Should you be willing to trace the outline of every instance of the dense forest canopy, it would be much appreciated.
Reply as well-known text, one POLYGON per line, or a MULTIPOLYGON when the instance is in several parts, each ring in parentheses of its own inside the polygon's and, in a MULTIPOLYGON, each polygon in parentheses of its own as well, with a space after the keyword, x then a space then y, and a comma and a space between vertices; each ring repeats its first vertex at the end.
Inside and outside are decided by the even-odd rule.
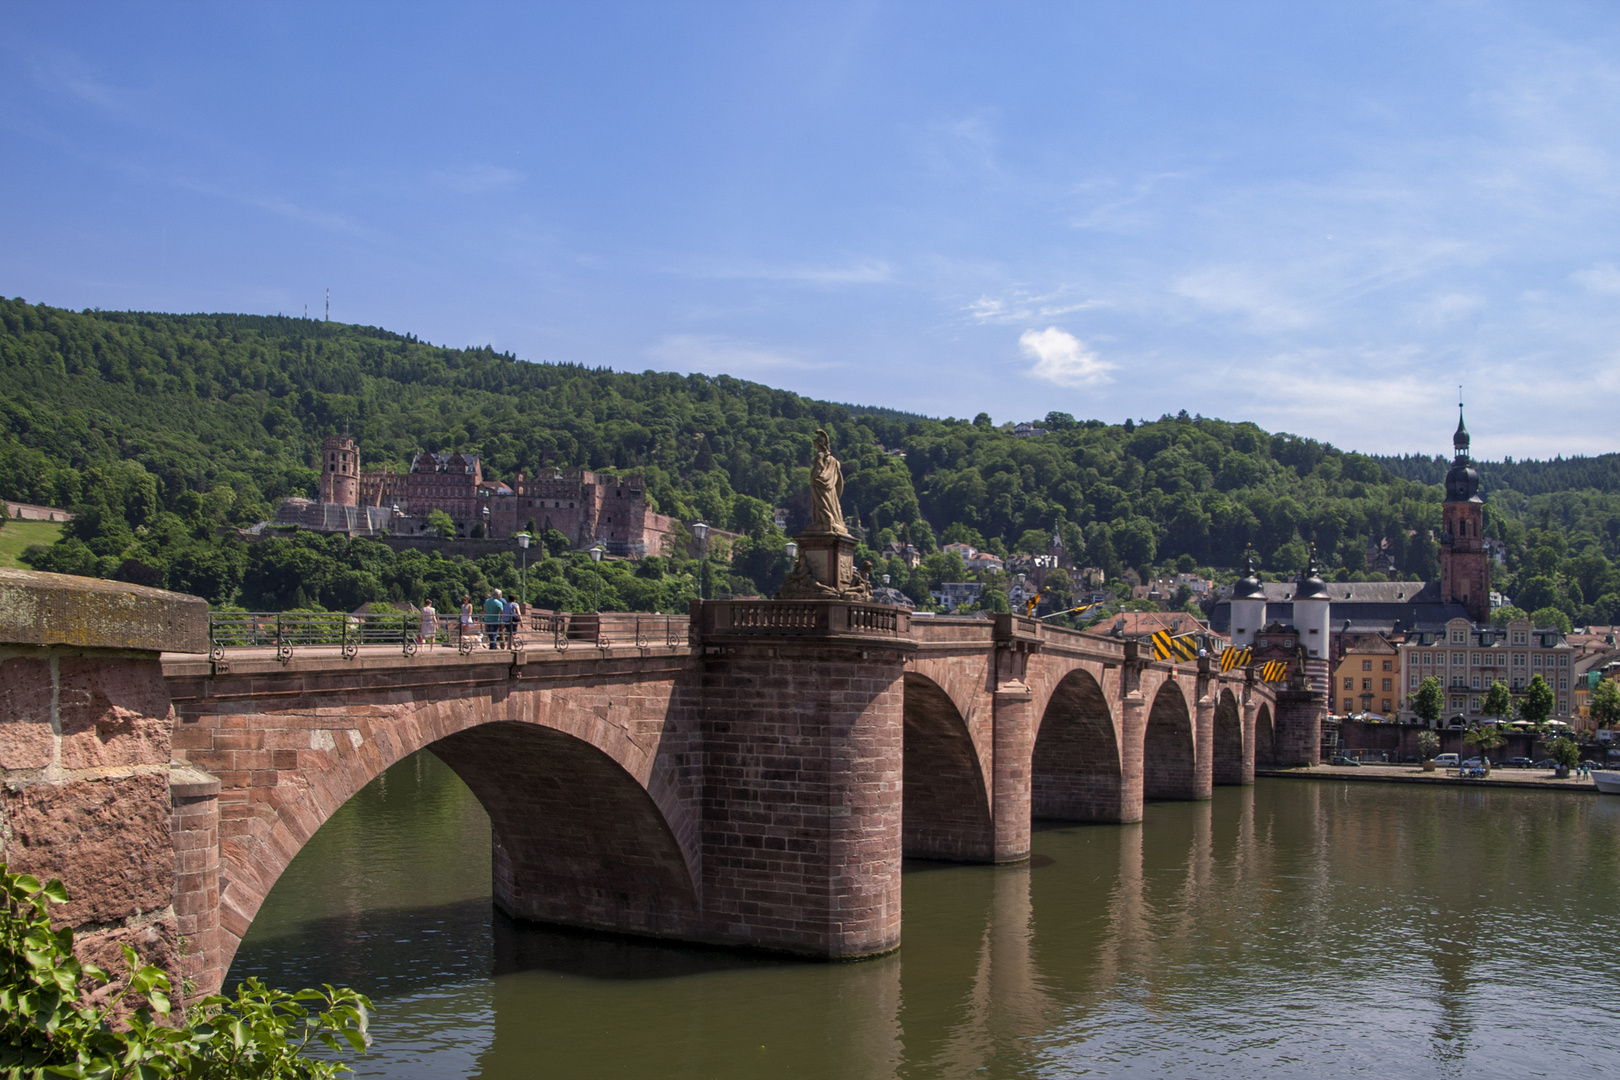
MULTIPOLYGON (((1313 543, 1323 564, 1342 580, 1364 575, 1368 542, 1385 543, 1404 577, 1435 575, 1442 459, 1368 457, 1303 437, 1182 413, 1149 423, 1112 425, 1050 412, 1042 437, 1020 438, 988 417, 933 419, 876 407, 833 404, 725 376, 630 373, 524 361, 488 348, 451 349, 385 330, 295 318, 70 311, 0 299, 0 495, 79 511, 63 542, 30 558, 40 568, 139 579, 250 606, 344 606, 370 599, 441 597, 510 578, 506 553, 479 561, 396 554, 376 543, 304 535, 246 544, 230 529, 270 518, 275 498, 315 494, 317 445, 325 435, 346 430, 359 441, 366 468, 402 468, 415 450, 477 450, 495 479, 557 465, 645 475, 653 508, 686 521, 701 518, 745 537, 713 570, 726 588, 772 590, 786 567, 771 508, 802 507, 814 429, 828 428, 846 468, 846 506, 872 556, 887 540, 910 541, 932 556, 913 572, 897 560, 877 567, 924 604, 929 587, 965 573, 938 545, 960 539, 1000 554, 1043 551, 1056 533, 1076 563, 1109 571, 1237 567, 1250 545, 1272 573, 1297 571, 1313 543)), ((1498 586, 1529 589, 1576 619, 1608 619, 1620 595, 1610 564, 1620 552, 1620 456, 1484 465, 1489 533, 1507 546, 1498 586)), ((695 569, 680 559, 612 570, 623 582, 602 604, 678 610, 695 586, 695 569)), ((589 605, 577 557, 558 549, 533 571, 557 606, 589 605)))

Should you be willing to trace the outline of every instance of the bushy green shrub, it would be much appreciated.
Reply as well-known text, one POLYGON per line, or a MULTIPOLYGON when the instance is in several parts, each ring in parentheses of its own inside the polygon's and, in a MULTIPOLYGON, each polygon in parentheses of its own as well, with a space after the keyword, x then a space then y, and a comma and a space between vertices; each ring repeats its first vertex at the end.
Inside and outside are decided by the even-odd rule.
POLYGON ((59 1077, 101 1080, 204 1080, 325 1080, 351 1070, 340 1061, 312 1059, 304 1054, 317 1041, 334 1052, 362 1052, 368 1047, 369 1000, 348 988, 277 992, 252 979, 238 988, 234 998, 216 995, 203 999, 180 1016, 171 1016, 170 979, 159 967, 141 964, 133 949, 123 948, 128 977, 117 993, 95 995, 113 982, 107 972, 74 958, 72 930, 52 928, 48 905, 67 902, 67 892, 58 878, 42 884, 32 876, 12 873, 0 862, 0 1075, 10 1080, 42 1080, 59 1077))

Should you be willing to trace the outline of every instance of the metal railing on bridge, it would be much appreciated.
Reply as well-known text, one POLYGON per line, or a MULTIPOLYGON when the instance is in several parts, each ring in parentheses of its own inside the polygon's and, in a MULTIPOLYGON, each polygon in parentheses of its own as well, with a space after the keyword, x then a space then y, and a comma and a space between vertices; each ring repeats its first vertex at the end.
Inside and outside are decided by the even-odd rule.
POLYGON ((673 647, 689 644, 691 620, 686 616, 645 613, 566 613, 531 610, 514 621, 489 618, 477 612, 470 626, 462 624, 457 615, 437 617, 426 625, 419 613, 212 612, 209 616, 210 656, 217 662, 225 659, 229 650, 271 650, 283 664, 291 660, 296 650, 334 651, 346 658, 358 657, 362 647, 396 647, 406 656, 441 648, 470 654, 479 649, 516 651, 549 648, 562 653, 573 647, 607 650, 617 647, 673 647))

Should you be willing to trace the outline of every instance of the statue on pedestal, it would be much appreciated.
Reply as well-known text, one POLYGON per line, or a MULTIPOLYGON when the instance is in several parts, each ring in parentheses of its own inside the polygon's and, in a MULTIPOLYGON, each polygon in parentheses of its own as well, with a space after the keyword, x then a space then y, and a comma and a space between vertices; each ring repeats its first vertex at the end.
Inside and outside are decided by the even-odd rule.
POLYGON ((869 575, 854 567, 855 541, 844 524, 841 502, 844 484, 840 462, 832 453, 828 433, 818 428, 815 437, 815 448, 811 471, 811 525, 806 532, 797 537, 799 552, 796 564, 786 577, 776 599, 871 600, 872 594, 869 575))
POLYGON ((830 438, 825 430, 819 429, 815 432, 814 457, 811 469, 811 517, 810 532, 849 535, 843 519, 841 502, 844 486, 841 464, 831 451, 830 438))

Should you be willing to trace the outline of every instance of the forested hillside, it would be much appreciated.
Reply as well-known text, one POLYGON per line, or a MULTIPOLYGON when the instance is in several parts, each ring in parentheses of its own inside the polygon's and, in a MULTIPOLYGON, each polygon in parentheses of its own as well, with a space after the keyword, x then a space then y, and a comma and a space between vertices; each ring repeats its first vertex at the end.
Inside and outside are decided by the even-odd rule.
MULTIPOLYGON (((888 539, 909 539, 927 552, 958 538, 1000 553, 1041 550, 1057 531, 1077 562, 1106 568, 1235 567, 1249 544, 1274 572, 1297 570, 1313 541, 1328 568, 1343 578, 1361 574, 1368 540, 1387 540, 1404 574, 1434 575, 1440 487, 1424 459, 1374 459, 1301 437, 1184 414, 1137 426, 1046 415, 1047 435, 1022 440, 988 418, 935 420, 873 407, 822 402, 728 377, 618 372, 522 361, 487 349, 448 349, 380 329, 278 317, 80 312, 0 299, 0 495, 78 509, 80 517, 57 548, 31 557, 42 568, 144 579, 205 595, 217 603, 346 606, 365 599, 440 596, 504 577, 508 556, 494 554, 476 566, 463 560, 396 557, 381 545, 313 537, 246 545, 223 528, 268 519, 277 496, 314 494, 316 449, 323 435, 347 429, 360 443, 366 467, 402 467, 415 449, 477 449, 495 478, 555 465, 644 473, 655 508, 684 520, 701 518, 746 536, 719 574, 731 589, 774 588, 783 566, 771 508, 803 506, 813 431, 825 426, 846 466, 846 507, 874 552, 888 539)), ((1589 488, 1492 494, 1490 528, 1514 553, 1502 584, 1513 585, 1521 557, 1556 533, 1564 561, 1594 551, 1605 563, 1573 602, 1566 587, 1579 573, 1545 565, 1576 617, 1606 593, 1620 527, 1613 473, 1596 469, 1589 488)), ((693 567, 654 560, 652 567, 614 569, 626 584, 603 605, 678 608, 691 592, 693 567)), ((559 606, 587 605, 594 580, 561 551, 535 572, 559 606)), ((937 554, 914 574, 897 563, 881 568, 920 601, 931 583, 962 575, 952 558, 937 554)), ((1521 461, 1512 476, 1558 477, 1521 461)))

